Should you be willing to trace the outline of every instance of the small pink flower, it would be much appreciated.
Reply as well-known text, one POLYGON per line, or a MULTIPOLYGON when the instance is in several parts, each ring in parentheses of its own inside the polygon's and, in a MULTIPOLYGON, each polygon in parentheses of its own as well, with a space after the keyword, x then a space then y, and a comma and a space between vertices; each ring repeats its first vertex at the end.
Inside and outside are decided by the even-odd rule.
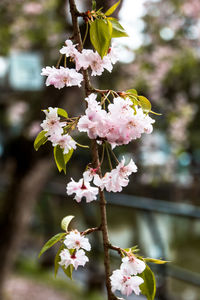
POLYGON ((78 267, 79 266, 84 266, 86 262, 90 261, 89 260, 85 253, 82 249, 76 251, 72 254, 71 255, 68 249, 65 249, 61 251, 60 256, 60 260, 59 264, 65 268, 66 269, 69 265, 73 265, 76 271, 78 267))
POLYGON ((140 277, 136 276, 132 276, 124 274, 123 271, 124 270, 117 270, 113 271, 113 273, 110 277, 112 289, 113 293, 114 292, 117 290, 121 291, 122 294, 128 296, 132 294, 132 292, 135 292, 136 295, 139 295, 140 291, 141 293, 139 286, 145 281, 140 277))
POLYGON ((77 250, 81 248, 87 250, 85 251, 89 251, 91 250, 91 246, 89 242, 88 238, 82 235, 76 230, 72 231, 65 237, 64 243, 68 249, 77 249, 77 250))
POLYGON ((80 202, 84 196, 86 198, 86 202, 90 202, 95 200, 97 199, 98 189, 99 188, 93 187, 92 187, 88 181, 84 181, 82 177, 78 182, 76 182, 72 179, 70 180, 72 181, 67 184, 67 194, 69 195, 76 194, 74 198, 77 202, 80 202))
POLYGON ((66 40, 65 43, 66 46, 64 46, 60 49, 60 53, 63 54, 65 54, 67 58, 68 57, 76 58, 76 57, 78 54, 79 53, 77 49, 76 48, 77 44, 75 45, 73 44, 71 40, 66 40))
POLYGON ((60 118, 57 113, 57 108, 55 108, 49 107, 48 110, 44 110, 44 112, 46 115, 46 119, 42 122, 40 126, 44 129, 43 130, 47 132, 46 135, 47 136, 53 136, 51 135, 60 136, 63 132, 63 127, 67 124, 64 122, 60 122, 60 118))
POLYGON ((134 110, 132 101, 128 98, 124 99, 120 97, 115 98, 113 103, 108 105, 108 112, 101 108, 100 104, 96 100, 96 94, 91 94, 88 98, 84 99, 88 102, 88 107, 85 112, 85 115, 81 117, 78 123, 78 130, 81 132, 87 132, 89 138, 94 139, 105 139, 111 144, 112 148, 118 145, 128 144, 130 142, 135 139, 140 138, 142 133, 151 133, 153 129, 152 125, 155 121, 144 113, 142 109, 135 106, 134 110))
POLYGON ((124 166, 125 161, 124 157, 120 163, 119 163, 117 167, 110 172, 107 172, 101 179, 98 174, 94 175, 94 184, 97 186, 102 190, 105 188, 108 192, 121 192, 123 187, 127 186, 129 182, 128 176, 130 176, 132 172, 137 172, 137 167, 133 161, 131 158, 131 160, 127 166, 124 166))
POLYGON ((120 269, 126 274, 132 275, 136 275, 141 273, 145 270, 146 266, 144 262, 142 260, 138 259, 133 255, 129 255, 131 256, 127 256, 122 259, 122 263, 120 269))
POLYGON ((43 68, 42 71, 41 75, 43 75, 47 76, 46 84, 47 86, 54 85, 54 87, 60 89, 66 86, 68 87, 77 85, 80 87, 83 79, 83 75, 79 73, 74 69, 72 69, 61 67, 58 69, 57 69, 53 67, 45 67, 47 68, 43 68))
POLYGON ((89 168, 88 170, 83 173, 83 177, 85 181, 89 181, 89 182, 93 180, 94 176, 95 176, 98 169, 97 168, 93 169, 94 168, 89 168))
POLYGON ((59 136, 58 134, 57 136, 55 135, 51 138, 49 139, 53 144, 54 147, 58 145, 59 145, 62 150, 63 148, 63 154, 67 154, 71 149, 76 149, 76 143, 69 134, 66 134, 62 135, 59 136))

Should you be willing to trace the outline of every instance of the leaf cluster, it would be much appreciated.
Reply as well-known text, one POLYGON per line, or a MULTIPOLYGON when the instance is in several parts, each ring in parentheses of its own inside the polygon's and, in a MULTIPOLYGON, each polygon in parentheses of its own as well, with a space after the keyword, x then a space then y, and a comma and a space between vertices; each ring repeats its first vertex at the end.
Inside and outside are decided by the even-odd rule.
POLYGON ((113 38, 127 37, 128 35, 125 30, 116 18, 109 17, 111 16, 116 9, 120 3, 120 1, 117 2, 104 13, 102 13, 101 9, 97 11, 95 11, 96 5, 95 6, 95 1, 93 1, 93 9, 91 13, 91 20, 89 21, 90 27, 90 39, 93 46, 102 58, 107 54, 110 46, 111 40, 113 38))
MULTIPOLYGON (((71 279, 72 279, 73 266, 71 265, 69 265, 66 269, 62 266, 60 266, 59 262, 60 262, 60 254, 62 250, 66 248, 63 242, 63 240, 65 237, 68 231, 68 228, 70 223, 74 217, 75 216, 65 216, 61 222, 61 228, 66 231, 64 232, 62 232, 55 235, 46 242, 42 248, 38 256, 39 257, 45 252, 53 246, 59 242, 61 242, 61 244, 56 254, 54 261, 54 269, 55 277, 56 277, 59 267, 61 267, 65 275, 71 279)), ((71 254, 75 250, 69 250, 71 254)))

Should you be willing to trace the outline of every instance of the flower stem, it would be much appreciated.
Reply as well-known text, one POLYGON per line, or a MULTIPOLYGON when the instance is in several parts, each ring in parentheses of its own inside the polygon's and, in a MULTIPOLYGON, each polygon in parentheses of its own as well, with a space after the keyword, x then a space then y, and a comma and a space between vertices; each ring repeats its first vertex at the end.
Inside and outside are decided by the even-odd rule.
POLYGON ((110 169, 111 171, 113 169, 111 160, 110 155, 108 148, 107 142, 105 145, 107 154, 108 161, 110 169))
POLYGON ((89 28, 88 23, 86 23, 86 28, 85 35, 83 41, 83 47, 84 45, 87 37, 88 31, 88 26, 89 28))
POLYGON ((57 70, 59 68, 63 55, 64 54, 61 54, 57 63, 56 66, 57 70))

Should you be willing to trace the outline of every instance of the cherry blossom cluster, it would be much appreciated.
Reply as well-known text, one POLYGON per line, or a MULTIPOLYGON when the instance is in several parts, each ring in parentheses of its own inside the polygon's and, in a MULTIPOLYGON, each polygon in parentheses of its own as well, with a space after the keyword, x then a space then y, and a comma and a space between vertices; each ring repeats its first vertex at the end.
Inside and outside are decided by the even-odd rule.
POLYGON ((67 194, 70 195, 75 194, 74 198, 77 202, 81 201, 84 196, 87 203, 97 199, 98 192, 98 186, 102 190, 106 189, 109 192, 121 192, 123 187, 127 186, 129 182, 128 176, 132 173, 137 171, 137 167, 131 158, 131 160, 128 165, 125 166, 125 159, 123 158, 116 168, 111 171, 106 173, 102 178, 96 173, 97 169, 90 168, 83 173, 83 177, 77 183, 72 179, 67 185, 67 194), (92 180, 97 187, 92 187, 90 183, 92 180))
POLYGON ((80 87, 83 80, 83 75, 72 68, 72 69, 62 67, 62 65, 60 68, 50 67, 46 66, 48 67, 42 69, 42 71, 41 75, 43 75, 47 76, 46 85, 47 86, 53 85, 56 88, 60 89, 64 87, 78 86, 80 87))
POLYGON ((72 68, 62 67, 57 68, 48 66, 42 69, 41 75, 47 76, 46 83, 47 86, 53 85, 56 88, 60 89, 66 86, 68 87, 73 86, 78 86, 80 87, 83 80, 83 74, 79 73, 80 69, 86 69, 90 68, 92 72, 91 73, 92 76, 101 75, 105 69, 111 72, 114 64, 118 61, 117 54, 115 48, 110 48, 107 55, 102 59, 98 53, 90 49, 83 49, 82 52, 79 52, 76 47, 78 45, 74 45, 71 40, 65 40, 65 46, 60 49, 60 53, 68 57, 75 62, 76 69, 72 68))
POLYGON ((126 256, 122 259, 122 263, 120 267, 120 269, 115 270, 111 276, 110 277, 111 282, 112 290, 114 293, 117 289, 118 290, 124 295, 129 296, 133 292, 137 295, 139 295, 141 291, 139 286, 145 281, 140 277, 135 275, 140 274, 144 271, 146 267, 145 263, 141 260, 136 258, 133 254, 129 254, 131 255, 126 256))
POLYGON ((91 246, 88 239, 86 238, 82 235, 76 230, 69 232, 64 241, 64 245, 68 248, 63 249, 60 254, 60 260, 59 265, 63 266, 66 270, 70 264, 71 265, 77 270, 78 266, 84 266, 86 262, 90 261, 86 255, 84 250, 89 251, 91 250, 91 246))
POLYGON ((46 118, 41 124, 41 126, 46 133, 45 136, 49 138, 47 139, 52 142, 52 144, 55 148, 55 146, 59 145, 62 150, 63 148, 63 153, 66 154, 72 149, 76 149, 76 143, 71 137, 69 134, 64 134, 64 130, 63 128, 68 124, 65 122, 60 122, 60 118, 58 115, 58 108, 55 108, 49 107, 48 110, 44 110, 45 116, 46 114, 46 118))
POLYGON ((109 48, 108 54, 101 58, 99 54, 90 49, 84 49, 80 52, 78 51, 76 47, 78 45, 74 45, 71 40, 66 40, 65 42, 65 46, 60 49, 60 53, 66 55, 66 57, 69 57, 74 60, 76 67, 76 71, 79 71, 81 68, 85 70, 89 68, 90 68, 92 72, 91 73, 92 76, 99 76, 103 73, 104 69, 108 70, 110 72, 112 71, 113 65, 117 62, 118 58, 116 49, 113 47, 109 48))
POLYGON ((108 112, 101 107, 100 103, 96 101, 96 94, 91 94, 86 99, 88 106, 85 112, 85 115, 81 117, 78 123, 78 128, 80 132, 87 132, 89 138, 94 139, 98 139, 98 138, 107 140, 111 144, 112 148, 118 145, 128 144, 131 141, 135 139, 140 138, 142 133, 150 134, 152 132, 153 128, 152 124, 155 122, 151 117, 144 113, 142 109, 135 106, 133 110, 133 102, 128 98, 124 99, 120 97, 115 97, 113 103, 108 105, 108 112))

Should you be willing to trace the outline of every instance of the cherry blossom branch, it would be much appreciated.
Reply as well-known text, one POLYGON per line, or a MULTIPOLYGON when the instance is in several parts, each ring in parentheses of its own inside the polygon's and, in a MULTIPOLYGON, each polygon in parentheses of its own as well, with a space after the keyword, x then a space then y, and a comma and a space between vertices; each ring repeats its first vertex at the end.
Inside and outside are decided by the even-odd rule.
POLYGON ((98 227, 90 228, 80 233, 83 235, 86 235, 92 233, 96 231, 101 231, 101 226, 98 227))
POLYGON ((108 93, 109 92, 114 94, 118 97, 119 96, 125 96, 127 93, 123 91, 116 91, 109 89, 104 90, 91 87, 90 92, 99 93, 103 95, 108 93))
MULTIPOLYGON (((111 289, 110 274, 110 268, 109 245, 109 241, 107 223, 106 204, 106 200, 104 194, 104 192, 99 189, 100 208, 101 216, 101 229, 103 238, 104 256, 105 275, 106 279, 106 285, 108 297, 108 300, 117 300, 118 298, 113 294, 111 289)), ((82 38, 81 39, 80 29, 78 23, 78 16, 81 16, 78 13, 75 2, 74 0, 69 0, 71 16, 72 16, 72 21, 74 34, 74 38, 78 44, 78 51, 82 51, 83 47, 82 38)), ((92 140, 91 142, 92 154, 93 164, 94 168, 98 168, 98 173, 100 177, 102 177, 100 163, 99 159, 98 146, 96 140, 92 140)), ((82 72, 84 80, 85 88, 85 92, 86 96, 88 96, 94 88, 92 88, 89 80, 89 76, 87 70, 83 70, 82 72)))
POLYGON ((127 255, 127 251, 122 248, 121 248, 117 246, 115 246, 111 244, 108 245, 109 249, 114 250, 118 252, 121 257, 123 252, 126 256, 127 255))

